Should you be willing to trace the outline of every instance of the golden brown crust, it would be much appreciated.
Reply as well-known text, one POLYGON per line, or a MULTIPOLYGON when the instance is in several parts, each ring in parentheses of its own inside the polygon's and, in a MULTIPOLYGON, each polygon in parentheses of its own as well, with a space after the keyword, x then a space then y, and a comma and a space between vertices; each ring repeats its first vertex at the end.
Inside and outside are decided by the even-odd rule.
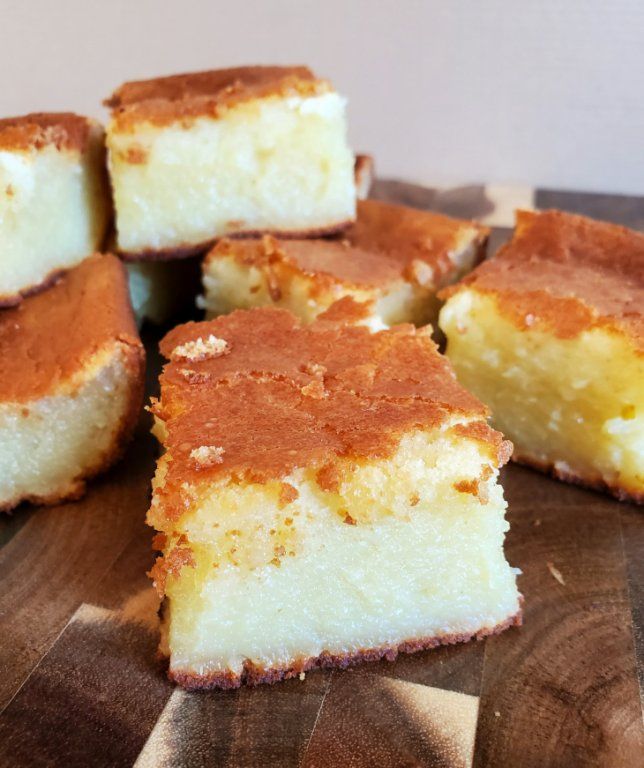
POLYGON ((449 634, 409 640, 396 644, 382 646, 370 649, 363 649, 354 653, 337 655, 326 653, 314 658, 304 658, 286 668, 264 667, 246 661, 242 674, 238 675, 230 671, 226 672, 207 673, 202 675, 191 671, 168 670, 168 677, 182 687, 190 690, 203 689, 233 689, 245 685, 253 686, 266 683, 270 684, 297 676, 309 670, 319 668, 334 668, 343 669, 358 663, 382 660, 394 661, 400 653, 413 653, 443 645, 454 644, 474 639, 479 640, 489 636, 498 634, 513 626, 522 626, 522 609, 519 612, 493 628, 484 628, 475 633, 465 634, 449 634))
POLYGON ((522 330, 544 328, 560 338, 572 338, 594 327, 601 327, 626 334, 634 341, 637 349, 644 352, 644 234, 615 225, 557 211, 534 212, 518 211, 517 226, 513 239, 501 249, 495 258, 482 264, 458 285, 442 292, 441 297, 447 298, 465 287, 494 296, 500 311, 522 330))
MULTIPOLYGON (((321 467, 340 458, 386 458, 395 451, 404 432, 437 427, 455 415, 467 420, 484 420, 488 409, 458 384, 447 358, 440 355, 429 335, 407 324, 372 335, 364 326, 337 324, 325 319, 303 327, 291 313, 273 307, 235 312, 208 322, 183 324, 170 332, 161 342, 161 352, 169 359, 176 348, 201 339, 203 344, 225 340, 229 354, 189 361, 176 358, 165 366, 161 379, 161 401, 152 409, 166 424, 165 446, 171 459, 163 488, 156 493, 164 516, 177 520, 189 502, 190 487, 231 477, 260 482, 283 477, 299 466, 321 467), (196 470, 189 454, 200 446, 221 446, 221 462, 196 470), (310 396, 310 384, 322 384, 322 391, 310 396)), ((495 451, 501 437, 491 429, 487 438, 495 451)))
POLYGON ((53 145, 59 150, 65 149, 84 152, 87 148, 92 130, 98 127, 98 123, 91 119, 71 113, 33 113, 24 116, 0 119, 0 149, 25 151, 33 149, 38 150, 48 145, 53 145))
POLYGON ((454 433, 458 436, 476 440, 492 448, 496 466, 500 467, 506 464, 512 456, 513 452, 513 444, 508 440, 506 440, 502 434, 491 427, 484 421, 477 421, 466 424, 458 424, 453 427, 454 433))
POLYGON ((26 299, 21 304, 0 313, 0 401, 21 403, 54 393, 59 386, 79 371, 90 356, 116 340, 140 349, 140 342, 130 303, 125 267, 115 256, 95 254, 70 271, 48 290, 26 299))
POLYGON ((221 240, 208 254, 204 263, 206 269, 209 262, 221 256, 234 257, 237 261, 267 271, 304 272, 319 290, 327 290, 335 283, 370 289, 390 285, 397 280, 405 280, 433 290, 453 278, 457 268, 449 255, 464 247, 469 239, 481 254, 490 231, 471 222, 451 218, 435 213, 374 201, 358 201, 358 219, 336 238, 323 240, 278 240, 267 242, 221 240))
POLYGON ((60 489, 55 493, 43 496, 42 495, 26 494, 0 504, 0 513, 10 511, 23 502, 39 505, 52 505, 80 499, 85 493, 87 482, 105 471, 120 459, 130 441, 139 418, 143 402, 145 378, 145 354, 142 344, 134 344, 124 341, 119 341, 115 344, 125 356, 125 367, 131 383, 127 407, 115 431, 111 445, 93 464, 85 467, 79 475, 70 480, 66 488, 60 489))
POLYGON ((386 286, 401 279, 400 270, 392 260, 379 254, 351 246, 345 239, 281 240, 266 235, 262 240, 244 241, 223 239, 210 252, 204 262, 205 270, 211 261, 223 257, 232 258, 246 266, 253 266, 268 274, 274 274, 278 284, 286 282, 286 277, 303 272, 312 282, 314 289, 329 291, 334 284, 349 285, 356 287, 375 288, 386 286))
MULTIPOLYGON (((251 230, 234 232, 227 235, 226 239, 243 240, 252 240, 267 235, 286 240, 306 238, 319 238, 332 236, 344 232, 354 222, 347 220, 327 227, 313 228, 306 230, 281 231, 277 230, 251 230)), ((159 261, 181 259, 205 253, 211 247, 218 242, 219 238, 214 238, 195 245, 188 245, 156 250, 130 251, 118 251, 119 255, 123 260, 132 262, 141 261, 159 261)))
POLYGON ((512 455, 512 462, 535 469, 545 474, 549 474, 557 480, 589 489, 595 491, 608 494, 620 501, 629 502, 640 505, 644 505, 644 492, 636 492, 623 487, 615 483, 609 483, 599 477, 591 478, 582 476, 555 466, 554 462, 544 462, 526 455, 518 455, 516 453, 512 455))
POLYGON ((331 306, 317 317, 318 325, 327 322, 334 324, 358 324, 363 323, 369 319, 373 312, 373 302, 365 301, 356 301, 352 296, 345 296, 332 304, 331 306))
POLYGON ((184 74, 126 83, 116 90, 111 97, 104 102, 112 111, 112 130, 129 130, 138 122, 145 121, 160 126, 177 121, 185 122, 203 116, 217 118, 225 111, 241 103, 269 97, 312 96, 332 90, 328 81, 317 79, 307 67, 250 66, 184 74))
POLYGON ((455 271, 449 254, 463 247, 464 236, 469 231, 476 247, 482 252, 491 230, 474 222, 457 219, 433 212, 374 200, 360 200, 358 204, 358 215, 355 223, 344 236, 352 246, 381 254, 395 261, 402 273, 414 280, 413 267, 417 261, 432 267, 432 284, 437 288, 455 271))

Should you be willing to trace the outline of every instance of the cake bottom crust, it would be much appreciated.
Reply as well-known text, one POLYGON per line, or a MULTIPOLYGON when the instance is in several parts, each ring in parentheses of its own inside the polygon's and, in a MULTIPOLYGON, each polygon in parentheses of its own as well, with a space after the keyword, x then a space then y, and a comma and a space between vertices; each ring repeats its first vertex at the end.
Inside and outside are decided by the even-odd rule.
POLYGON ((610 495, 622 502, 630 502, 640 505, 644 505, 644 492, 634 492, 617 485, 608 483, 600 478, 590 478, 582 476, 555 466, 555 463, 545 462, 526 455, 518 455, 514 453, 511 458, 514 463, 531 468, 551 476, 557 480, 598 492, 610 495))
POLYGON ((201 254, 208 250, 221 238, 235 239, 256 238, 267 235, 283 239, 307 239, 333 236, 343 232, 354 223, 351 219, 325 227, 296 230, 273 230, 265 229, 241 231, 230 233, 195 244, 158 249, 147 249, 139 251, 128 251, 117 249, 119 256, 125 261, 148 261, 182 259, 201 254))
POLYGON ((4 309, 16 306, 21 303, 24 299, 37 294, 51 287, 70 270, 73 266, 66 268, 60 268, 52 271, 40 282, 22 289, 12 294, 0 295, 0 309, 4 309))
POLYGON ((312 669, 323 668, 344 669, 357 663, 382 660, 395 661, 399 653, 413 653, 434 648, 438 646, 460 643, 475 639, 480 640, 488 636, 498 634, 508 628, 522 626, 522 607, 516 614, 492 628, 485 628, 471 634, 449 634, 409 640, 393 645, 387 645, 362 650, 349 654, 331 654, 325 651, 318 657, 303 658, 290 666, 266 668, 246 661, 242 672, 239 676, 230 671, 209 673, 200 675, 193 672, 168 669, 168 678, 188 690, 227 689, 234 689, 244 685, 271 684, 294 677, 312 669))
POLYGON ((65 487, 47 495, 34 495, 24 494, 0 504, 0 513, 9 513, 22 502, 45 506, 52 506, 63 502, 79 500, 85 494, 88 481, 105 471, 123 455, 138 422, 143 400, 145 380, 144 381, 145 357, 143 349, 128 347, 125 352, 127 359, 127 369, 132 377, 134 384, 131 388, 127 407, 114 433, 112 445, 96 462, 86 467, 80 475, 71 479, 65 487))

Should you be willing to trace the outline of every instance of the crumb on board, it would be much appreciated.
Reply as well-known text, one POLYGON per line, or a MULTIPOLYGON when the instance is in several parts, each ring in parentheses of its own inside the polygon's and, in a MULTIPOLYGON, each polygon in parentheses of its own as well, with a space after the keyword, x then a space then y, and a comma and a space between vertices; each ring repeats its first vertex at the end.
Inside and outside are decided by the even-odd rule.
POLYGON ((557 582, 563 586, 565 585, 565 581, 560 571, 556 568, 552 562, 547 562, 548 569, 552 576, 557 582))

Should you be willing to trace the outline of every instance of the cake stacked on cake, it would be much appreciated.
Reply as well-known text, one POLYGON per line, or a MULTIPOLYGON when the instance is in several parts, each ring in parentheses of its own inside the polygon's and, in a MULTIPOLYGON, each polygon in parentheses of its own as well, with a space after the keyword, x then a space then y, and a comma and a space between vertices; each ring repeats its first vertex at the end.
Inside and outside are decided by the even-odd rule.
POLYGON ((108 467, 121 454, 137 420, 143 393, 143 350, 134 325, 124 268, 115 256, 92 255, 103 246, 109 224, 110 207, 105 160, 104 132, 98 123, 71 113, 37 114, 0 120, 0 381, 0 510, 7 511, 24 501, 52 503, 81 496, 87 479, 108 467))
POLYGON ((492 260, 481 265, 459 285, 447 291, 448 300, 440 315, 440 325, 448 338, 447 351, 461 382, 491 407, 494 424, 515 442, 514 459, 553 473, 561 479, 608 491, 619 498, 644 502, 644 235, 618 226, 556 211, 538 213, 518 212, 515 236, 492 260))
POLYGON ((373 163, 368 156, 353 157, 346 140, 345 101, 326 80, 315 77, 307 67, 268 67, 215 70, 123 84, 106 103, 112 110, 107 135, 110 174, 116 215, 116 248, 130 263, 132 293, 137 315, 161 322, 169 319, 181 303, 181 294, 198 292, 198 271, 194 265, 177 265, 176 260, 201 255, 213 241, 224 235, 252 235, 269 232, 307 237, 341 230, 354 220, 357 192, 364 194, 370 185, 373 163))
POLYGON ((272 682, 320 665, 342 665, 489 634, 520 621, 520 600, 514 574, 503 555, 505 501, 497 481, 499 467, 506 461, 512 447, 486 424, 486 408, 457 383, 447 360, 439 354, 428 333, 408 325, 377 333, 352 322, 363 309, 349 298, 306 327, 289 312, 273 308, 238 311, 216 320, 179 326, 162 341, 162 352, 169 360, 161 377, 161 398, 153 407, 164 452, 159 461, 148 520, 159 532, 155 542, 163 552, 151 574, 164 599, 162 651, 170 657, 170 677, 188 687, 234 687, 244 683, 272 682))

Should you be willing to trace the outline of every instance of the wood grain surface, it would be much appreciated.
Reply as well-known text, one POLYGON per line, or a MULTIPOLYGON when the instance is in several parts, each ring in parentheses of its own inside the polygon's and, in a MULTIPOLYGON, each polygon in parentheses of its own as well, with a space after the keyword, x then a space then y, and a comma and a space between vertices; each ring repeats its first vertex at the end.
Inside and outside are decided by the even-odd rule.
MULTIPOLYGON (((320 670, 278 685, 229 692, 187 693, 169 684, 156 660, 156 598, 144 573, 152 565, 151 533, 144 524, 156 449, 144 415, 135 439, 120 465, 92 485, 83 501, 47 508, 23 507, 0 519, 0 766, 268 766, 318 768, 330 766, 445 766, 526 767, 596 766, 638 768, 644 765, 644 742, 640 688, 644 666, 644 510, 586 490, 562 484, 521 467, 510 466, 501 474, 509 504, 508 560, 522 570, 519 585, 526 599, 524 626, 480 642, 442 648, 342 671, 320 670)), ((467 216, 488 216, 494 207, 481 186, 447 194, 395 182, 379 182, 374 195, 467 216)), ((537 192, 541 204, 584 211, 585 200, 605 217, 644 227, 643 206, 606 197, 537 192)), ((147 341, 151 354, 149 389, 154 391, 158 360, 154 352, 159 333, 150 330, 147 341)), ((509 229, 495 230, 493 248, 507 237, 509 229)))

